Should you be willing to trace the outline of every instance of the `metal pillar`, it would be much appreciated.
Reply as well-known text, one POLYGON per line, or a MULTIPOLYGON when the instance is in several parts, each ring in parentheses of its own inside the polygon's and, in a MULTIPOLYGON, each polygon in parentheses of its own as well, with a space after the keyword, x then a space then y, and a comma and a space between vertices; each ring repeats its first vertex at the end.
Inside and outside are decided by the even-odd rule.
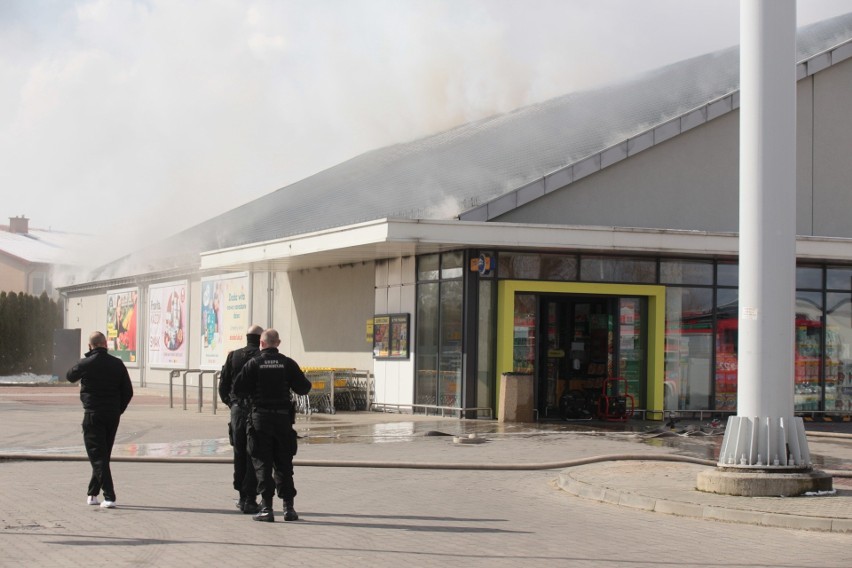
POLYGON ((716 469, 698 474, 697 488, 703 491, 744 496, 799 495, 811 491, 831 491, 832 477, 812 470, 803 421, 794 417, 793 384, 794 371, 796 147, 795 0, 741 0, 739 282, 738 387, 737 415, 729 418, 716 469))
POLYGON ((810 459, 801 419, 794 418, 793 392, 794 358, 796 194, 796 110, 795 37, 796 0, 741 0, 739 278, 738 416, 730 417, 718 465, 809 468, 810 459))

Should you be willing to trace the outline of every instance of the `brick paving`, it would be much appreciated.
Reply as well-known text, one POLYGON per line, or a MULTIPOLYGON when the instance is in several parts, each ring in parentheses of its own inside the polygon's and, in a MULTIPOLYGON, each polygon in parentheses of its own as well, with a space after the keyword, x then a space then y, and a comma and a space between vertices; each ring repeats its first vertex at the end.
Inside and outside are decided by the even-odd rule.
MULTIPOLYGON (((119 507, 110 511, 84 505, 89 466, 85 461, 0 461, 0 566, 187 566, 276 563, 309 566, 524 566, 531 565, 648 567, 652 566, 847 567, 852 533, 797 529, 665 514, 633 507, 628 495, 622 505, 579 497, 560 488, 560 470, 518 471, 296 467, 298 522, 255 523, 234 508, 229 464, 116 462, 113 467, 119 507)), ((483 464, 552 462, 608 454, 685 454, 677 439, 651 445, 630 433, 601 433, 400 415, 361 413, 300 417, 296 427, 304 437, 297 460, 479 463, 483 464), (457 444, 452 436, 426 434, 466 434, 472 431, 487 441, 480 444, 457 444)), ((117 455, 203 455, 227 459, 226 415, 169 408, 162 395, 142 389, 123 418, 116 449, 117 455)), ((0 387, 0 453, 28 450, 81 455, 80 406, 74 389, 53 388, 19 393, 0 387)), ((689 489, 702 465, 667 462, 610 461, 567 469, 581 483, 676 504, 690 498, 706 509, 707 498, 726 500, 725 496, 701 494, 689 489)), ((751 513, 765 509, 793 517, 818 504, 817 518, 846 519, 852 509, 852 489, 840 487, 836 496, 807 498, 726 498, 744 501, 714 507, 751 513)), ((810 438, 811 453, 829 461, 835 469, 852 469, 852 440, 841 438, 810 438)), ((690 441, 689 453, 704 442, 712 452, 713 440, 690 441)))

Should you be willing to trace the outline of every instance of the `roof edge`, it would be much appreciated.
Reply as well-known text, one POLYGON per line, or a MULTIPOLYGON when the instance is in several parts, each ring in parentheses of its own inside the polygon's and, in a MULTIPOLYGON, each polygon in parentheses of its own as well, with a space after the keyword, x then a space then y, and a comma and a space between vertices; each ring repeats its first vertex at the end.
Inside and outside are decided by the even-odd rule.
MULTIPOLYGON (((655 125, 624 140, 558 169, 522 186, 460 213, 457 218, 463 221, 490 221, 544 196, 625 159, 671 139, 692 129, 729 113, 739 108, 740 89, 731 92, 655 125)), ((852 57, 852 38, 804 59, 796 64, 797 83, 852 57)))

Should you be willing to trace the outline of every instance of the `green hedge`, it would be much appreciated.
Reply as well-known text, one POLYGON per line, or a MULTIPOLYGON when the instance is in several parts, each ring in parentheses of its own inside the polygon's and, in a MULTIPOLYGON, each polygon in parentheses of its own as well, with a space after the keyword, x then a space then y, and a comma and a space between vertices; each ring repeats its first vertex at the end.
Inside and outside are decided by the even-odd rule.
POLYGON ((0 375, 11 375, 23 373, 48 374, 52 373, 53 349, 53 330, 62 327, 62 318, 59 305, 44 293, 39 297, 23 294, 0 292, 0 375))

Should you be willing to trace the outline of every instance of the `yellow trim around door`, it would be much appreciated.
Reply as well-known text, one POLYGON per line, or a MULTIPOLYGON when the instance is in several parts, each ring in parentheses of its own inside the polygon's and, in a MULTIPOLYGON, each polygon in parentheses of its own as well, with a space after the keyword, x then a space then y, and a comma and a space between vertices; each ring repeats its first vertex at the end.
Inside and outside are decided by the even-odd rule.
POLYGON ((604 296, 640 296, 648 298, 648 337, 646 410, 648 419, 663 419, 664 387, 665 309, 665 287, 655 285, 549 282, 537 281, 502 280, 498 282, 497 337, 496 392, 500 392, 500 383, 503 374, 512 371, 514 314, 514 299, 516 293, 559 294, 582 294, 604 296))

